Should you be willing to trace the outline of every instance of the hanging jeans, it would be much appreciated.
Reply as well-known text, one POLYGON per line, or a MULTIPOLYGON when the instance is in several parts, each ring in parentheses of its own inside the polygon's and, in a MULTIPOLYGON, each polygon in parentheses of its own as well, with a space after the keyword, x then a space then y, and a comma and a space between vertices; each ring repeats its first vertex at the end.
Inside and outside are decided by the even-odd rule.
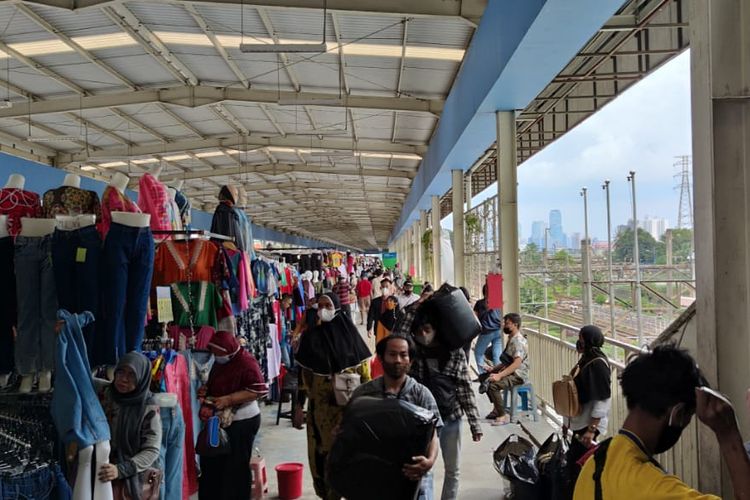
POLYGON ((18 308, 17 336, 15 350, 15 359, 18 372, 22 375, 31 375, 40 371, 52 371, 54 367, 55 337, 55 328, 57 308, 57 300, 52 262, 50 254, 51 244, 51 236, 31 237, 17 236, 15 243, 15 267, 18 308))
POLYGON ((150 284, 152 279, 154 259, 154 241, 150 228, 138 228, 112 223, 104 244, 101 270, 102 310, 106 327, 102 340, 103 350, 101 357, 102 364, 115 365, 120 357, 126 353, 135 350, 140 351, 143 338, 150 284))
POLYGON ((39 500, 70 499, 70 489, 60 472, 59 466, 53 465, 44 467, 8 478, 4 477, 0 478, 0 499, 30 499, 39 500))
MULTIPOLYGON (((101 238, 95 226, 91 226, 72 231, 55 230, 52 237, 52 260, 59 308, 73 313, 92 312, 96 321, 99 317, 99 292, 100 260, 102 248, 101 238)), ((96 367, 97 363, 93 355, 95 351, 94 345, 96 324, 92 323, 83 328, 83 333, 90 363, 96 367)))
POLYGON ((11 373, 14 369, 14 349, 13 328, 16 323, 17 306, 16 301, 16 287, 8 285, 15 283, 14 260, 14 243, 11 237, 0 238, 0 283, 4 284, 0 289, 0 375, 11 373))
POLYGON ((162 443, 160 454, 164 475, 164 481, 161 487, 160 494, 160 500, 177 500, 185 498, 183 494, 184 444, 185 425, 183 419, 181 408, 177 405, 173 407, 161 407, 162 443))

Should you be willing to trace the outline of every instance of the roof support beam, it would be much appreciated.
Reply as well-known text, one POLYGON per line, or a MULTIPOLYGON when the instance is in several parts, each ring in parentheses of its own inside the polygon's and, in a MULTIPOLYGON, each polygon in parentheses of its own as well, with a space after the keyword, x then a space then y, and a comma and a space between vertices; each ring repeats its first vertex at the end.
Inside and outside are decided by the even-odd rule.
POLYGON ((107 5, 102 10, 111 20, 125 31, 138 42, 145 51, 153 57, 178 80, 188 85, 195 85, 199 83, 197 78, 161 41, 158 37, 154 34, 134 15, 119 1, 102 3, 102 5, 107 5))
MULTIPOLYGON (((380 14, 378 15, 461 17, 473 25, 477 23, 487 4, 487 0, 408 0, 328 0, 327 6, 329 10, 380 14)), ((320 0, 149 0, 154 3, 185 4, 189 3, 212 4, 256 5, 265 7, 282 8, 299 8, 320 10, 322 5, 320 0)), ((122 0, 25 0, 28 2, 72 10, 115 5, 122 0)))
POLYGON ((390 171, 371 169, 355 169, 335 168, 311 166, 302 164, 292 164, 288 165, 280 164, 266 164, 264 165, 245 165, 240 167, 218 168, 208 171, 208 170, 188 172, 175 177, 165 176, 163 180, 165 182, 182 179, 186 180, 238 175, 249 173, 258 173, 272 175, 283 175, 289 173, 311 173, 323 175, 344 175, 374 177, 392 177, 409 179, 414 175, 410 172, 398 171, 390 171))
POLYGON ((54 80, 63 86, 81 95, 88 95, 87 91, 73 82, 49 69, 41 64, 34 61, 30 58, 23 55, 19 52, 13 49, 4 42, 0 42, 0 50, 14 58, 25 65, 54 80))
POLYGON ((136 85, 130 81, 114 69, 94 56, 61 31, 55 27, 23 3, 19 3, 15 6, 26 16, 44 29, 49 33, 55 36, 85 59, 99 68, 124 85, 132 90, 136 90, 136 85))
POLYGON ((247 78, 236 63, 231 58, 223 46, 216 37, 212 29, 197 11, 193 5, 186 3, 184 6, 185 10, 189 13, 200 27, 211 42, 216 50, 221 56, 224 61, 242 84, 244 88, 250 88, 250 83, 247 78))
MULTIPOLYGON (((189 151, 208 149, 235 148, 239 146, 260 147, 283 147, 309 149, 317 149, 351 151, 352 144, 350 139, 327 138, 322 141, 316 140, 311 141, 310 137, 287 135, 287 137, 275 137, 267 138, 252 136, 247 137, 237 136, 216 136, 203 139, 178 140, 164 144, 160 143, 127 147, 104 148, 98 151, 87 154, 83 151, 76 153, 60 153, 59 158, 60 164, 65 164, 100 159, 122 159, 142 157, 156 154, 181 153, 189 151)), ((393 144, 389 141, 364 139, 358 143, 358 152, 367 152, 402 153, 421 155, 424 150, 425 146, 414 146, 402 144, 393 144)))
MULTIPOLYGON (((269 104, 288 103, 293 104, 295 100, 314 101, 321 100, 320 106, 361 109, 392 110, 439 114, 443 106, 443 100, 430 100, 407 97, 349 96, 342 96, 339 103, 339 94, 299 92, 234 88, 221 88, 205 86, 183 86, 166 89, 148 89, 110 94, 102 94, 93 96, 56 98, 37 102, 15 102, 12 108, 0 110, 0 118, 5 118, 38 114, 106 108, 108 107, 155 103, 173 104, 192 108, 229 101, 263 103, 269 104)), ((27 65, 42 72, 47 71, 38 64, 21 55, 27 65)), ((66 82, 77 92, 82 94, 86 92, 71 82, 66 82)), ((0 51, 8 46, 0 42, 0 51)), ((63 78, 55 74, 54 78, 63 78)))

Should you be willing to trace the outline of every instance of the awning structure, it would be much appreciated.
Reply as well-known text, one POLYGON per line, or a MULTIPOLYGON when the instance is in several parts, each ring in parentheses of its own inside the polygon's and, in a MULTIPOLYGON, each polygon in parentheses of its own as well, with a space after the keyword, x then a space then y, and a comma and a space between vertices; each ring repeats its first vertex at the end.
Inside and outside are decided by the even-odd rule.
POLYGON ((157 163, 163 165, 162 179, 170 183, 180 182, 195 204, 212 211, 221 184, 242 184, 249 194, 246 209, 256 223, 289 233, 319 238, 359 248, 385 247, 485 5, 484 1, 315 0, 242 2, 236 1, 142 1, 52 0, 0 3, 0 138, 1 150, 106 180, 116 170, 136 178, 157 163), (275 52, 274 45, 322 42, 322 53, 275 52), (239 51, 241 43, 250 46, 251 53, 239 51))

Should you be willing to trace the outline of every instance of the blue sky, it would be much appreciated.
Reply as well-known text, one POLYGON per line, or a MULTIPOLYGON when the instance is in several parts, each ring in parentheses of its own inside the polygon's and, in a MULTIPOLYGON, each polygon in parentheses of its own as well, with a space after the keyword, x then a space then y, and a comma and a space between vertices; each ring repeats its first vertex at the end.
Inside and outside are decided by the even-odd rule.
MULTIPOLYGON (((519 220, 524 241, 530 236, 532 221, 547 220, 550 209, 561 209, 563 217, 563 228, 566 233, 583 232, 583 202, 579 192, 584 185, 589 189, 589 228, 592 238, 606 239, 606 208, 604 192, 601 187, 604 179, 610 179, 613 228, 628 221, 632 213, 630 186, 626 179, 630 170, 636 171, 638 218, 642 219, 646 216, 667 218, 671 227, 676 226, 680 191, 675 189, 676 155, 691 155, 689 52, 685 52, 637 84, 557 141, 519 167, 518 177, 519 220)), ((474 198, 475 203, 495 194, 498 187, 494 184, 474 198)), ((443 221, 442 226, 450 228, 453 220, 450 216, 443 221)))

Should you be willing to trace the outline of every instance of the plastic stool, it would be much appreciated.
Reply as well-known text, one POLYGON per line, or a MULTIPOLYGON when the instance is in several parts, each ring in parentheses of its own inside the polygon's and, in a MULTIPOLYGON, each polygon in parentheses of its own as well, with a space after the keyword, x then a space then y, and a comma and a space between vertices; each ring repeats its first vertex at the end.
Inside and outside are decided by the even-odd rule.
POLYGON ((504 405, 509 411, 510 421, 513 422, 515 416, 521 417, 526 415, 530 415, 534 421, 538 421, 537 406, 533 386, 531 383, 514 386, 510 389, 510 404, 508 404, 508 389, 503 390, 503 401, 504 405), (520 394, 520 402, 517 400, 520 394))
POLYGON ((251 494, 251 499, 254 500, 262 499, 268 492, 268 481, 265 460, 261 457, 253 457, 250 461, 250 466, 252 473, 253 480, 251 494))

